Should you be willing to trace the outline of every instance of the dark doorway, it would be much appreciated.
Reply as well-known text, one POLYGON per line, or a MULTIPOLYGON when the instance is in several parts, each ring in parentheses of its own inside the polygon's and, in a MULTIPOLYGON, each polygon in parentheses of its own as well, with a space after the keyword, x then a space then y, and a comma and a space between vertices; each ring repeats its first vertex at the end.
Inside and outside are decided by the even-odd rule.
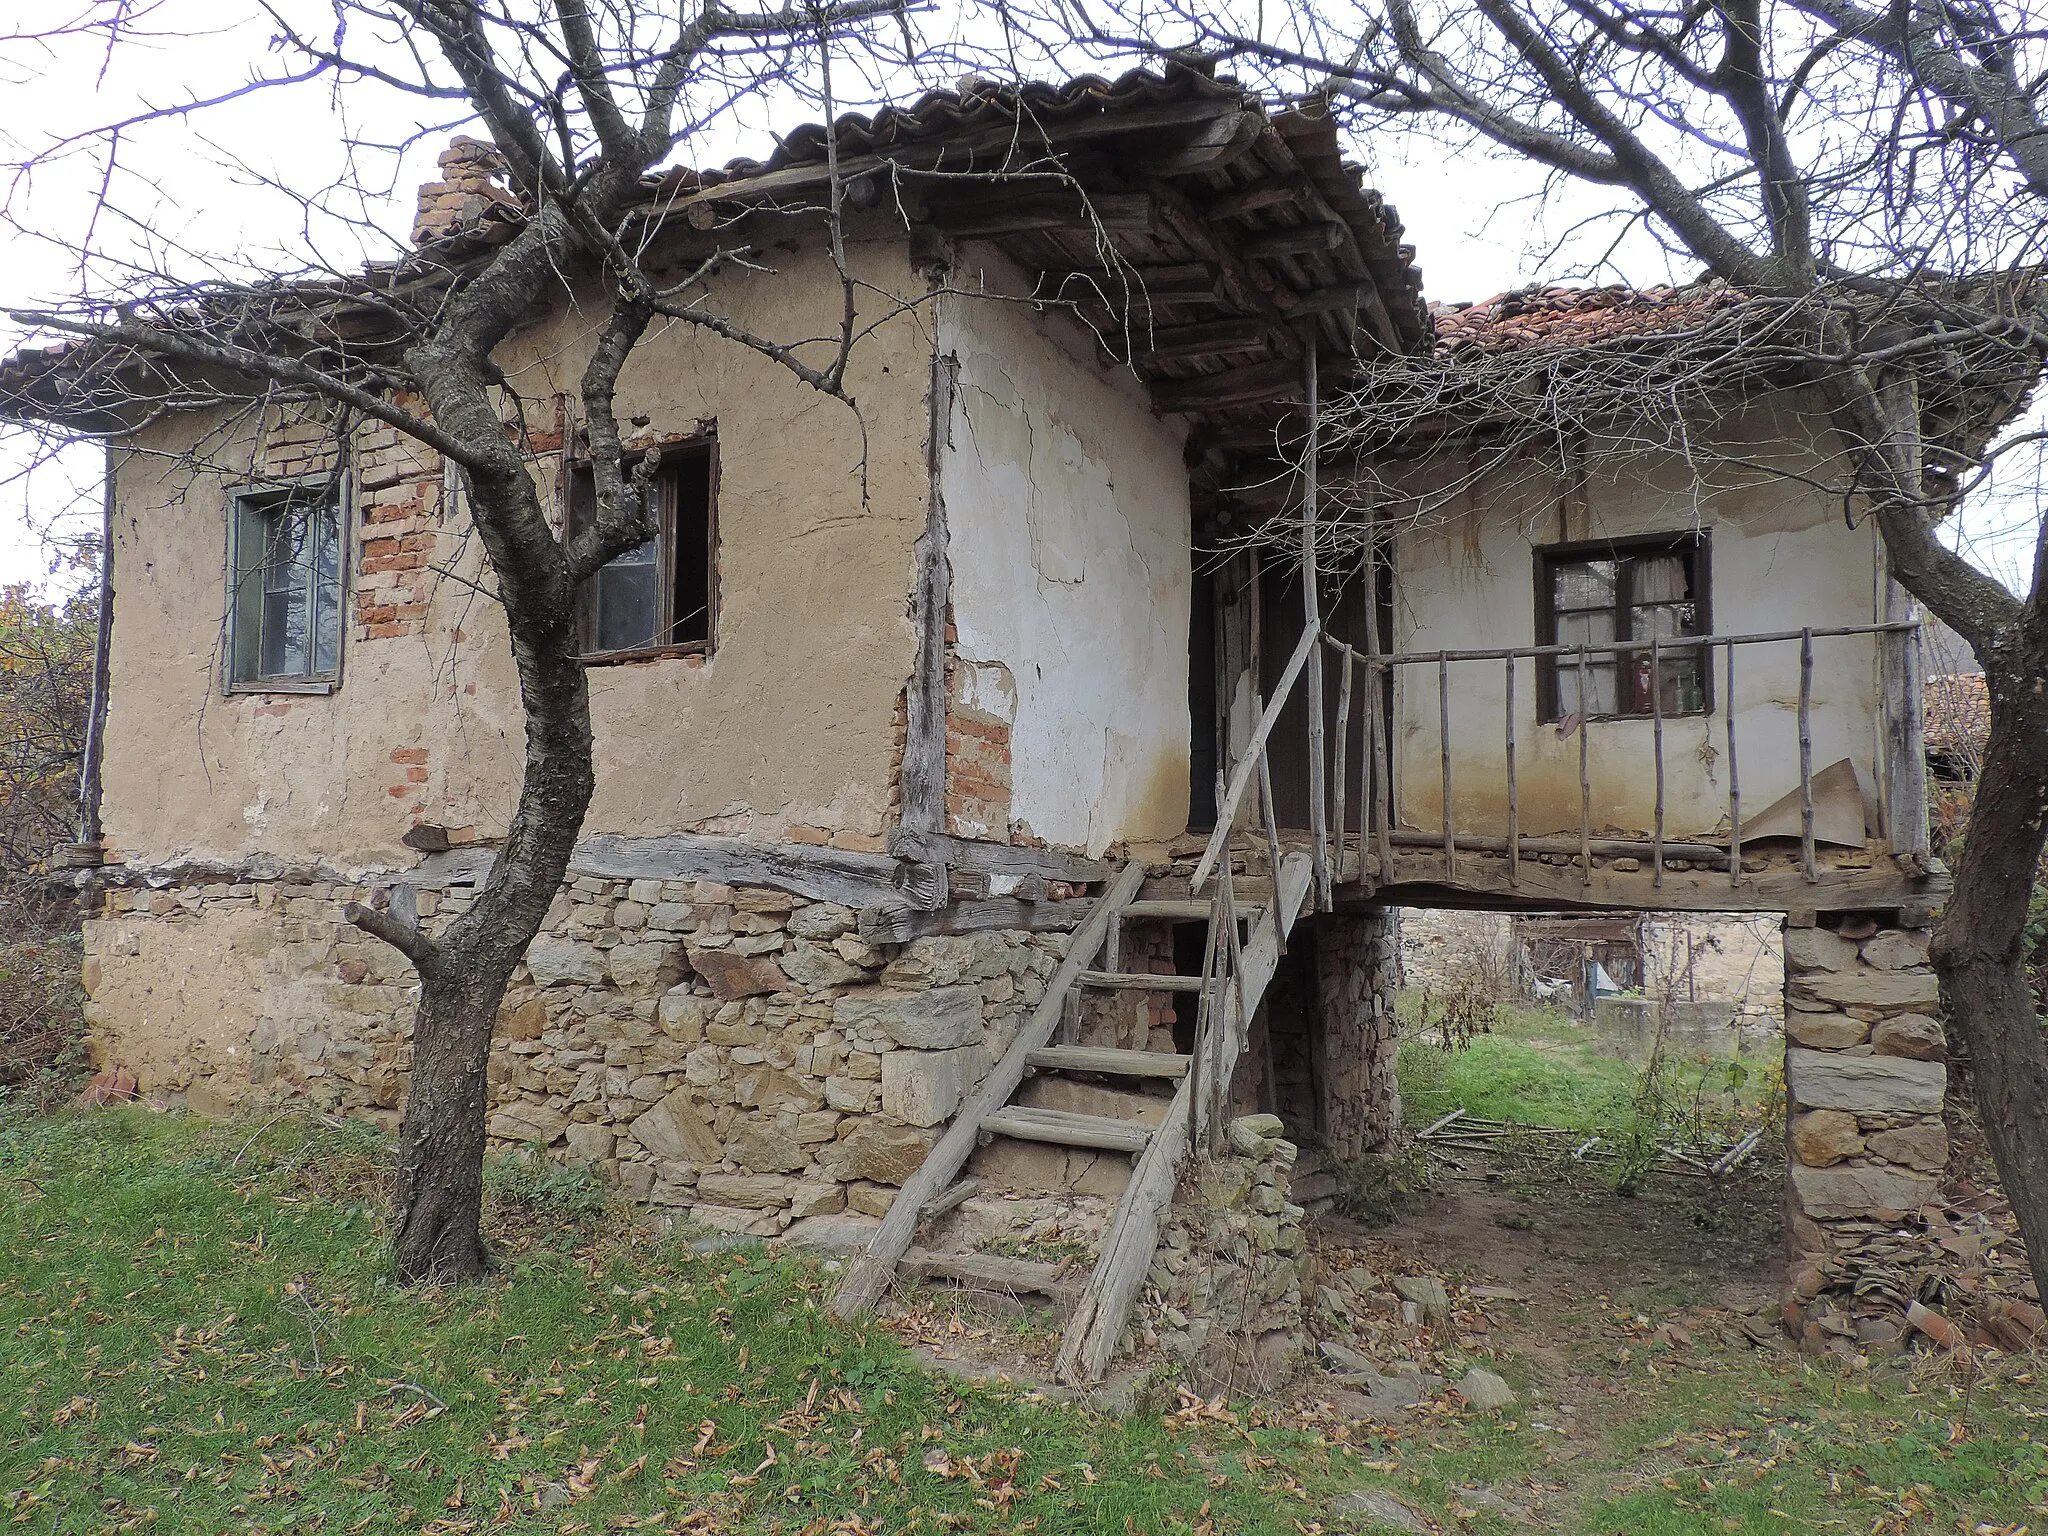
POLYGON ((1189 620, 1190 828, 1205 830, 1214 828, 1217 800, 1215 782, 1219 767, 1218 735, 1219 713, 1217 686, 1217 585, 1214 571, 1204 568, 1204 553, 1195 551, 1189 620))
MULTIPOLYGON (((1374 562, 1378 592, 1369 597, 1362 563, 1323 573, 1320 606, 1325 632, 1363 652, 1369 650, 1369 616, 1377 610, 1381 650, 1391 648, 1393 590, 1389 559, 1374 562)), ((1276 555, 1262 563, 1260 589, 1260 662, 1262 699, 1271 698, 1300 640, 1305 625, 1300 568, 1290 560, 1276 555)), ((1307 690, 1297 683, 1268 740, 1277 818, 1282 827, 1299 829, 1310 826, 1307 690)), ((1347 734, 1345 816, 1348 829, 1355 831, 1365 825, 1365 726, 1368 688, 1362 671, 1355 676, 1347 734)), ((1325 731, 1332 753, 1341 681, 1336 655, 1324 652, 1325 731)), ((1383 719, 1391 726, 1384 697, 1380 702, 1383 719)))

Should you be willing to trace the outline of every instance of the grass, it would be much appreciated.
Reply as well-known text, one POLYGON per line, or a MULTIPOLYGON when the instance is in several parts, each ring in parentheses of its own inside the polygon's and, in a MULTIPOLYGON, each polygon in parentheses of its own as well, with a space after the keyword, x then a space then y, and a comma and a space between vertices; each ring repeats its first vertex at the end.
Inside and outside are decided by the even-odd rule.
POLYGON ((1308 1536, 1369 1529, 1335 1504, 1347 1489, 1390 1488, 1452 1530, 1528 1529, 1482 1507, 1462 1517, 1456 1489, 1484 1483, 1547 1511, 1541 1528, 1670 1536, 1731 1530, 1955 1531, 1958 1520, 2018 1520, 2041 1498, 2047 1461, 2029 1376, 2010 1377, 1967 1396, 1940 1383, 1851 1381, 1832 1365, 1770 1355, 1660 1356, 1627 1308, 1591 1306, 1564 1329, 1563 1351, 1497 1361, 1524 1399, 1504 1420, 1440 1413, 1388 1432, 1289 1408, 1200 1405, 1111 1419, 1015 1386, 976 1387, 924 1371, 889 1332, 830 1322, 821 1267, 748 1248, 699 1254, 683 1237, 656 1238, 593 1206, 586 1186, 516 1164, 494 1171, 494 1235, 507 1262, 488 1285, 414 1292, 389 1283, 378 1192, 389 1146, 359 1126, 296 1120, 226 1127, 135 1111, 12 1117, 0 1107, 0 1387, 13 1427, 0 1435, 0 1511, 23 1532, 601 1532, 631 1530, 857 1536, 939 1531, 1308 1536), (1568 1464, 1552 1457, 1560 1395, 1597 1426, 1568 1464))
MULTIPOLYGON (((1401 998, 1404 1033, 1396 1066, 1408 1122, 1424 1126, 1461 1105, 1473 1117, 1608 1132, 1629 1115, 1639 1078, 1638 1069, 1626 1060, 1602 1052, 1592 1028, 1555 1011, 1510 1004, 1502 1006, 1494 1030, 1449 1053, 1415 1027, 1416 999, 1412 994, 1401 998)), ((1703 1077, 1709 1079, 1710 1096, 1729 1100, 1721 1107, 1738 1114, 1768 1101, 1781 1070, 1757 1057, 1743 1061, 1740 1084, 1730 1093, 1715 1093, 1726 1065, 1706 1061, 1673 1063, 1677 1080, 1687 1098, 1703 1077)))

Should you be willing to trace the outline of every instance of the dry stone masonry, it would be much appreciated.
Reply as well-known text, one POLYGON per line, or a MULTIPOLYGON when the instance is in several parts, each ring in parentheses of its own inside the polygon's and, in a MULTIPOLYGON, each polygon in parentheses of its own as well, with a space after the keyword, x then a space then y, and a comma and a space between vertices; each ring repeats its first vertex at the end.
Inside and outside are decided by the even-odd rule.
MULTIPOLYGON (((583 878, 561 891, 506 998, 490 1067, 490 1138, 500 1146, 539 1142, 555 1156, 594 1167, 625 1192, 722 1229, 772 1235, 807 1217, 849 1212, 878 1217, 1043 994, 1066 936, 992 932, 875 948, 859 939, 852 909, 769 889, 695 881, 583 878)), ((274 880, 185 884, 162 890, 113 889, 87 931, 89 989, 104 958, 143 956, 159 924, 178 926, 187 945, 216 928, 221 944, 261 950, 260 1018, 245 1036, 187 1052, 158 1089, 208 1113, 297 1093, 317 1104, 392 1120, 403 1097, 417 979, 398 956, 343 921, 342 906, 372 896, 362 885, 274 880)), ((461 889, 408 893, 430 929, 467 906, 461 889)))
POLYGON ((1211 1389, 1271 1390, 1293 1373, 1308 1346, 1302 1298, 1312 1263, 1303 1227, 1304 1209, 1289 1200, 1289 1183, 1297 1152, 1276 1116, 1259 1114, 1232 1121, 1221 1156, 1197 1159, 1181 1182, 1147 1281, 1151 1300, 1132 1323, 1144 1344, 1154 1344, 1211 1389))
POLYGON ((1795 1246, 1806 1252, 1829 1252, 1827 1223, 1885 1212, 1912 1212, 1935 1199, 1949 1150, 1942 1115, 1946 1082, 1943 1032, 1933 1016, 1938 1007, 1938 983, 1928 961, 1926 928, 1883 927, 1858 940, 1852 923, 1841 930, 1799 926, 1786 930, 1786 1077, 1792 1153, 1791 1180, 1796 1205, 1795 1246))

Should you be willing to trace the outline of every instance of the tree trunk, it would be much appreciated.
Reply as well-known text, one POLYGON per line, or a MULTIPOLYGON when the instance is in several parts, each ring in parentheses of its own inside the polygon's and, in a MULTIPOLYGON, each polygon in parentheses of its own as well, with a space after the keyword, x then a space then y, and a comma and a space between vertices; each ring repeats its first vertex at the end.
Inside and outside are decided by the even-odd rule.
POLYGON ((1932 959, 1948 990, 1955 1020, 1971 1056, 1977 1103, 2005 1194, 2018 1220, 2037 1287, 2048 1297, 2048 1038, 2026 975, 2025 926, 2044 841, 2044 815, 2048 815, 2048 699, 2039 682, 2048 672, 2048 626, 2031 610, 1991 655, 1983 656, 1990 696, 1990 732, 1950 899, 1935 937, 1932 959))
POLYGON ((401 1130, 395 1198, 394 1255, 399 1276, 408 1283, 457 1283, 481 1277, 488 1264, 481 1232, 481 1170, 488 1106, 487 1072, 495 1018, 506 977, 478 974, 424 984, 414 1021, 412 1066, 401 1130))

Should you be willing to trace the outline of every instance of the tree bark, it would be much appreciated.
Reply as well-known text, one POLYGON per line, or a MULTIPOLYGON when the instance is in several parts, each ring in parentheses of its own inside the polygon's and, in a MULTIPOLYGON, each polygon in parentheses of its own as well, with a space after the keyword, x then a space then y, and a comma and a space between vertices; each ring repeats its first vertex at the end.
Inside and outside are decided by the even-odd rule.
POLYGON ((1936 933, 1932 956, 1970 1055, 1977 1105, 2007 1198, 2019 1223, 2037 1285, 2048 1295, 2048 1038, 2028 979, 2025 934, 2031 891, 2038 874, 2048 810, 2048 698, 2039 681, 2048 674, 2048 623, 2030 604, 2026 620, 1983 660, 1990 697, 1990 733, 1949 901, 1936 933))

